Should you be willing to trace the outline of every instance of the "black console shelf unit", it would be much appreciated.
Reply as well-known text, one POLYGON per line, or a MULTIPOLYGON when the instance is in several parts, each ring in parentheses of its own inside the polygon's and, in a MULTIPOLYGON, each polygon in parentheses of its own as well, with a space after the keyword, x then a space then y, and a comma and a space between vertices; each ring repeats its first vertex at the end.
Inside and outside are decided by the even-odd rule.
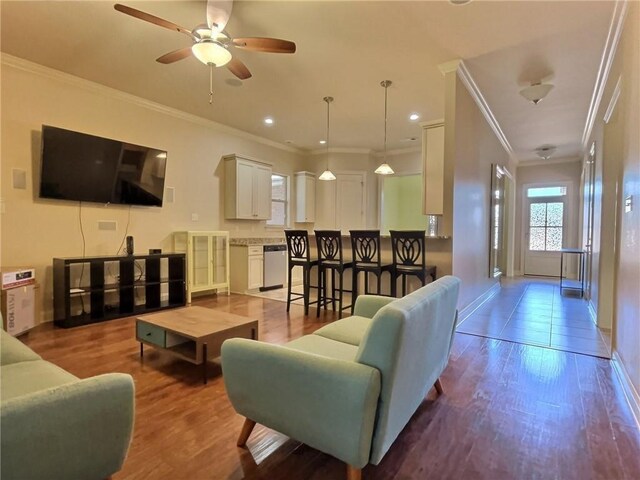
POLYGON ((66 328, 94 323, 186 305, 186 282, 185 253, 164 253, 147 255, 109 256, 63 258, 53 258, 54 308, 54 325, 66 328))

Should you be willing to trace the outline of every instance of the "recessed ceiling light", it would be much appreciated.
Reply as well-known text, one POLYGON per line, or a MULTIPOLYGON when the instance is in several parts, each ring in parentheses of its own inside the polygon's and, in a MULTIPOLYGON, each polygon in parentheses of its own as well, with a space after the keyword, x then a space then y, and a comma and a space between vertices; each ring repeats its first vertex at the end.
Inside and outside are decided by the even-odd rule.
POLYGON ((274 123, 274 119, 271 117, 267 117, 264 119, 264 123, 267 125, 273 125, 274 123))
POLYGON ((292 144, 295 143, 291 140, 285 140, 285 143, 288 144, 292 144))
POLYGON ((324 145, 325 143, 326 145, 326 140, 320 140, 319 143, 324 145))
POLYGON ((463 5, 467 4, 471 2, 471 0, 449 0, 449 4, 450 3, 453 5, 463 5))
POLYGON ((412 113, 411 115, 410 113, 409 119, 412 121, 418 120, 420 117, 421 116, 417 113, 412 113))

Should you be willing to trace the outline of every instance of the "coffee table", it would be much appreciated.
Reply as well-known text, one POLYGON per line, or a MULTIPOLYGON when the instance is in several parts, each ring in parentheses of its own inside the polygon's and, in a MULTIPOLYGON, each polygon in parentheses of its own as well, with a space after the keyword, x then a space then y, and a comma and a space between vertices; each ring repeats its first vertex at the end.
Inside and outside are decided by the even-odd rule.
POLYGON ((197 365, 202 365, 203 382, 207 384, 207 360, 219 357, 222 344, 226 339, 239 337, 254 339, 258 339, 258 321, 247 317, 196 306, 192 306, 136 317, 136 338, 140 345, 140 358, 143 359, 145 344, 167 352, 177 357, 197 365))

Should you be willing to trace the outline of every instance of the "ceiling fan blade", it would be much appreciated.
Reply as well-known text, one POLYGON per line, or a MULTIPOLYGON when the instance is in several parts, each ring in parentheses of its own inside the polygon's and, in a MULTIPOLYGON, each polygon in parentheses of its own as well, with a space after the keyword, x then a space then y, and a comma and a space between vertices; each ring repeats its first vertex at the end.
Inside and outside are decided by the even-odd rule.
POLYGON ((233 43, 236 47, 254 51, 276 53, 295 53, 296 49, 296 44, 290 41, 272 38, 254 37, 246 37, 242 38, 234 38, 233 43))
POLYGON ((176 62, 190 56, 192 52, 191 47, 186 47, 168 53, 156 59, 157 62, 164 64, 168 64, 176 62))
POLYGON ((226 67, 237 77, 242 80, 249 79, 252 75, 248 69, 245 64, 236 58, 233 58, 230 62, 226 64, 226 67))
POLYGON ((216 32, 220 32, 223 31, 230 17, 233 6, 233 0, 207 0, 207 21, 209 28, 216 32))
POLYGON ((182 33, 186 34, 193 38, 191 31, 185 28, 161 18, 121 4, 115 4, 114 7, 117 11, 165 28, 182 33))

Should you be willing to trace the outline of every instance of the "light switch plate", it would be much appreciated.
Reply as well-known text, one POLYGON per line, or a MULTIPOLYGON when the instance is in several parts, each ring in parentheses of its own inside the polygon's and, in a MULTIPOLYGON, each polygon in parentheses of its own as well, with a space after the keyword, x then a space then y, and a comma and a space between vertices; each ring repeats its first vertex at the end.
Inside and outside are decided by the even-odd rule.
POLYGON ((192 213, 191 216, 191 220, 194 221, 199 221, 199 215, 196 213, 192 213))
POLYGON ((165 196, 165 201, 168 203, 174 203, 175 199, 175 188, 173 187, 166 187, 165 196))
POLYGON ((12 184, 14 189, 23 189, 23 190, 27 188, 26 179, 26 171, 22 169, 12 169, 12 184))
POLYGON ((98 230, 115 231, 117 230, 117 221, 99 220, 98 223, 98 230))

